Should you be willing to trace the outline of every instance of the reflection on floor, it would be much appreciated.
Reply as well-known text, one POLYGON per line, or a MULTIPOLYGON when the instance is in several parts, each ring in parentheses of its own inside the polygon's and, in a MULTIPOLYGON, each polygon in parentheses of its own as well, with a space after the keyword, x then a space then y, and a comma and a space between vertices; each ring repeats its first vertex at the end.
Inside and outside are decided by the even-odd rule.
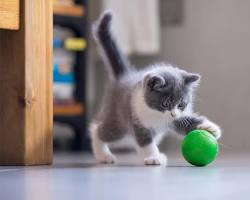
POLYGON ((234 156, 230 157, 222 156, 212 165, 207 167, 191 167, 179 157, 173 156, 169 158, 170 162, 168 167, 146 167, 142 166, 140 161, 136 160, 133 156, 120 156, 121 161, 114 165, 99 165, 95 164, 94 159, 89 155, 82 154, 66 155, 61 154, 55 156, 54 166, 20 167, 0 167, 0 199, 20 199, 34 200, 71 199, 94 200, 98 199, 119 200, 144 199, 142 200, 167 199, 175 200, 182 199, 197 199, 201 200, 210 199, 249 199, 250 195, 250 158, 245 156, 234 156))

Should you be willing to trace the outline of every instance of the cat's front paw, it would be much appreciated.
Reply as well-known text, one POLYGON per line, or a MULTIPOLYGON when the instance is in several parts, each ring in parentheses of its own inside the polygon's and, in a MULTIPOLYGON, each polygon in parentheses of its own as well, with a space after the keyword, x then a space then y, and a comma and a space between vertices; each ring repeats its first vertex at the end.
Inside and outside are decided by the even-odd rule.
POLYGON ((167 164, 167 158, 165 154, 161 153, 160 153, 157 155, 148 157, 144 159, 145 166, 146 165, 161 165, 166 166, 167 164))
POLYGON ((106 153, 108 154, 104 154, 96 156, 97 162, 105 164, 112 164, 116 162, 116 157, 112 154, 106 153))
POLYGON ((208 120, 205 120, 205 121, 201 123, 201 124, 197 126, 197 129, 205 130, 209 132, 217 139, 219 139, 221 136, 222 135, 220 127, 214 123, 208 120))

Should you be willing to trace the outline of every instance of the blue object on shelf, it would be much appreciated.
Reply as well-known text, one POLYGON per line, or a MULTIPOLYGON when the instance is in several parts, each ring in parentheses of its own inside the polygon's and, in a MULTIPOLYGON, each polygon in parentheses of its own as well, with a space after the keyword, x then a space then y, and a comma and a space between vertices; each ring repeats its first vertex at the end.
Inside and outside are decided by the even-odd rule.
POLYGON ((53 48, 62 48, 64 45, 64 41, 60 38, 54 38, 53 41, 53 48))
POLYGON ((70 83, 75 83, 75 79, 74 74, 72 71, 70 71, 67 73, 62 73, 60 70, 60 66, 58 64, 54 64, 53 71, 54 82, 70 83))

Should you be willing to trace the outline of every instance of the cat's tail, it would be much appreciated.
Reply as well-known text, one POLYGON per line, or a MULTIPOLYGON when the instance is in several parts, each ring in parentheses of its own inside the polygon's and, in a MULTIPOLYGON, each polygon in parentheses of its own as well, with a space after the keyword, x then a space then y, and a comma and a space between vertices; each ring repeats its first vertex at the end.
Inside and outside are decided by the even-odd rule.
POLYGON ((100 18, 93 26, 93 34, 97 43, 99 46, 100 52, 103 57, 104 60, 108 66, 108 71, 110 71, 111 78, 118 79, 123 75, 127 73, 130 69, 130 65, 126 57, 123 56, 120 49, 119 48, 113 35, 111 29, 112 14, 110 11, 106 11, 100 18))

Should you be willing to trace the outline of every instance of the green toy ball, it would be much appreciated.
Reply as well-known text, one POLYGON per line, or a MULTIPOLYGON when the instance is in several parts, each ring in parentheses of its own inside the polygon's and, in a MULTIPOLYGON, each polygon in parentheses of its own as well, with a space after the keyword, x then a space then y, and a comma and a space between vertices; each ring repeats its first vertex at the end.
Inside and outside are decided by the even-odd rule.
POLYGON ((190 132, 189 132, 182 142, 182 153, 187 162, 188 162, 193 165, 198 166, 205 166, 214 161, 219 151, 219 147, 217 141, 213 135, 207 131, 203 130, 194 130, 190 132))

